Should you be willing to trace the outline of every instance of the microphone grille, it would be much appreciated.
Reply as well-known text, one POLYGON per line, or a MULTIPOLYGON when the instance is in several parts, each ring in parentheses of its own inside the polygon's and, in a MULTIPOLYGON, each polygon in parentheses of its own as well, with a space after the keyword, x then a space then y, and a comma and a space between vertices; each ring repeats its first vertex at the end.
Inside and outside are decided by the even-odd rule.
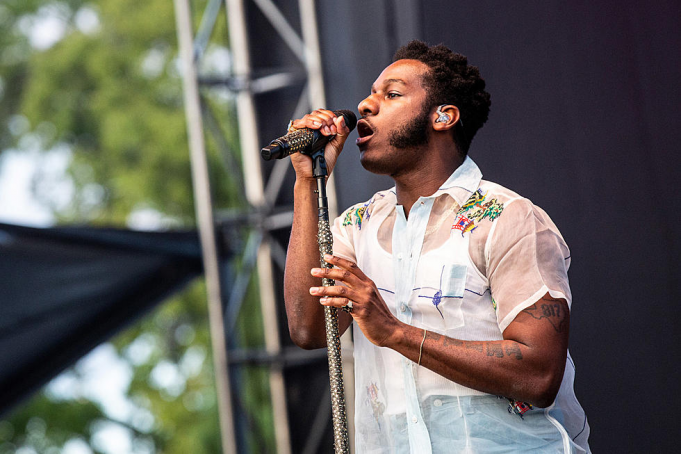
POLYGON ((337 110, 333 113, 337 115, 341 115, 344 117, 346 126, 348 127, 350 131, 354 130, 356 126, 357 122, 357 120, 356 116, 353 111, 347 110, 337 110))

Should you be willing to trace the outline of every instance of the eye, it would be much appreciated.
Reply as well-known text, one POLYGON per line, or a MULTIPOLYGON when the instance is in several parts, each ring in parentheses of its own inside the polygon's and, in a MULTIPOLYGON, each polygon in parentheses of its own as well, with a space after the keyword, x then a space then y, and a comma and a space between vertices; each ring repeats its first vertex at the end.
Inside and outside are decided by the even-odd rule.
POLYGON ((396 92, 388 92, 386 96, 389 100, 390 99, 396 98, 401 96, 401 94, 396 92))

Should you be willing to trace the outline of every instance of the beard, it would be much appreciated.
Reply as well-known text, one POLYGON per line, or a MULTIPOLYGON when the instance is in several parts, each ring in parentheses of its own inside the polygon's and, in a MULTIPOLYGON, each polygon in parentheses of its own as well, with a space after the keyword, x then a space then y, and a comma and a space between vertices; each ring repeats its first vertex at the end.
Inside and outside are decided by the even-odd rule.
POLYGON ((395 176, 401 173, 406 169, 410 169, 419 158, 423 149, 429 142, 430 137, 428 127, 430 120, 430 109, 426 102, 416 117, 392 129, 388 134, 388 142, 392 150, 388 151, 388 155, 378 159, 371 159, 363 153, 360 158, 361 165, 367 170, 375 174, 395 176))
POLYGON ((415 118, 393 130, 389 136, 389 144, 393 147, 399 149, 404 149, 421 147, 427 145, 429 141, 428 127, 430 120, 430 109, 425 102, 421 112, 415 118))

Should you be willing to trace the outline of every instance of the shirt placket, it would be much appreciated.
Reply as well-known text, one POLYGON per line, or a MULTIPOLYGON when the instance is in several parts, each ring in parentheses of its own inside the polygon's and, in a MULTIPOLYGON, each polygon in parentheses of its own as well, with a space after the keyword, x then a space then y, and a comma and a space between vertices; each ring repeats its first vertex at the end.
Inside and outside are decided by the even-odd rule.
MULTIPOLYGON (((412 320, 411 295, 415 283, 417 266, 420 257, 426 229, 434 198, 420 198, 412 208, 407 219, 402 206, 396 206, 397 214, 393 232, 393 259, 396 288, 397 315, 399 320, 410 325, 412 320)), ((414 370, 417 365, 403 356, 402 361, 409 441, 412 452, 431 453, 431 445, 429 433, 425 425, 419 403, 414 370)))

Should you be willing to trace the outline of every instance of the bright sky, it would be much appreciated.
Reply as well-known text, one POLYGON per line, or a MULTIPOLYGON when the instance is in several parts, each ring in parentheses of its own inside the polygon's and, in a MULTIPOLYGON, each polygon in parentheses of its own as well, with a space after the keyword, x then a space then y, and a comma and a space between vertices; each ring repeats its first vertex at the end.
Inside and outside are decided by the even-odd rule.
MULTIPOLYGON (((37 226, 47 226, 53 223, 53 217, 48 210, 36 201, 32 194, 31 187, 33 177, 40 168, 42 160, 36 147, 29 147, 28 152, 24 150, 4 150, 0 156, 0 222, 37 226)), ((63 5, 57 3, 40 8, 35 15, 22 17, 18 22, 18 29, 28 37, 33 47, 40 49, 47 49, 63 38, 68 26, 65 21, 66 13, 63 5)), ((83 29, 95 31, 99 23, 96 12, 89 8, 83 13, 78 13, 83 29)), ((15 121, 18 126, 16 132, 18 136, 28 125, 23 126, 22 121, 15 121)), ((61 165, 59 170, 63 170, 65 166, 61 165)))
POLYGON ((36 226, 49 226, 53 221, 53 217, 49 211, 35 200, 31 192, 31 180, 38 167, 36 157, 26 153, 9 150, 0 155, 0 222, 36 226))

